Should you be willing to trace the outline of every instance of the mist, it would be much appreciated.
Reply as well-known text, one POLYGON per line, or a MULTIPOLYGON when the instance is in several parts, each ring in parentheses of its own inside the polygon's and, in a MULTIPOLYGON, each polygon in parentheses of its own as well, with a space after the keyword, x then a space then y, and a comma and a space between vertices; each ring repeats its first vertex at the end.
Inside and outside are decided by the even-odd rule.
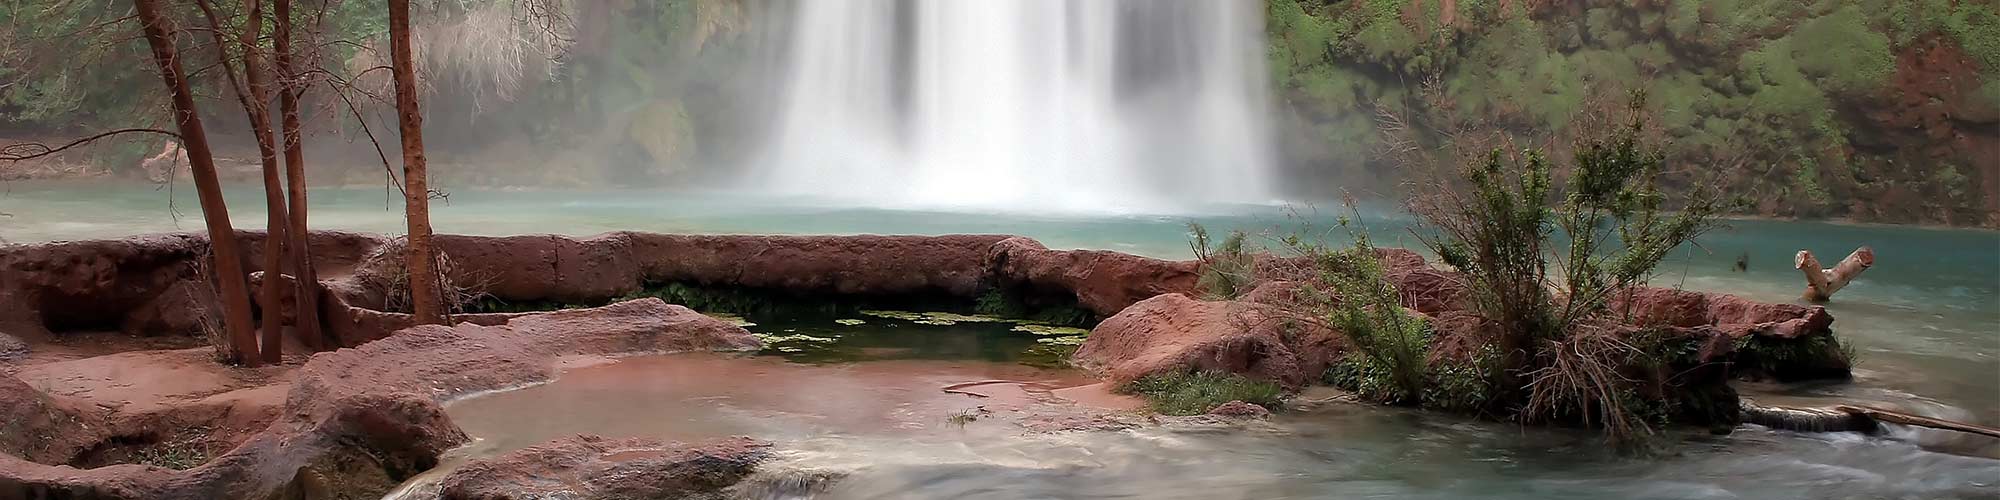
POLYGON ((917 2, 906 0, 803 2, 761 0, 618 6, 580 1, 556 27, 479 10, 436 13, 427 42, 434 94, 425 104, 442 182, 469 187, 614 187, 735 192, 858 206, 1046 212, 1177 212, 1204 205, 1266 202, 1274 198, 1262 10, 1253 3, 1170 1, 917 2), (478 58, 462 47, 487 47, 478 58))

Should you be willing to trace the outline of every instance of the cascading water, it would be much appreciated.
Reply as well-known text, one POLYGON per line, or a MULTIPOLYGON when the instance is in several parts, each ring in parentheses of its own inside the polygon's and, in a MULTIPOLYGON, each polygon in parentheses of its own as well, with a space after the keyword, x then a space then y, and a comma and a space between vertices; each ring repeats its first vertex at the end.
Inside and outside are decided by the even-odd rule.
POLYGON ((1263 202, 1271 198, 1260 2, 1232 0, 802 0, 794 6, 782 112, 755 185, 784 193, 877 205, 996 208, 1041 211, 1171 211, 1202 203, 1263 202))

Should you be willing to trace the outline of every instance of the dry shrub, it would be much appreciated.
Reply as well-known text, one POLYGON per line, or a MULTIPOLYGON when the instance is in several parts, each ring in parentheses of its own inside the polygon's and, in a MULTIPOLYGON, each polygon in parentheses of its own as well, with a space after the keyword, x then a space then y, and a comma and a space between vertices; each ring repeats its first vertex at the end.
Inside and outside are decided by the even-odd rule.
POLYGON ((216 281, 209 264, 214 257, 211 253, 188 263, 188 272, 200 286, 184 287, 192 316, 203 338, 212 349, 212 356, 217 362, 225 364, 234 364, 241 360, 213 306, 219 303, 217 299, 218 293, 215 286, 216 281))
POLYGON ((1632 387, 1638 382, 1620 373, 1645 353, 1608 329, 1589 327, 1579 329, 1560 339, 1543 339, 1532 368, 1523 374, 1528 391, 1527 402, 1521 414, 1524 420, 1538 422, 1574 421, 1586 426, 1601 427, 1611 436, 1624 437, 1651 434, 1651 429, 1634 406, 1637 394, 1632 387))
POLYGON ((560 61, 574 41, 573 6, 566 0, 516 0, 477 3, 454 15, 440 12, 412 30, 412 46, 415 54, 437 81, 468 92, 476 106, 484 99, 512 100, 520 89, 532 81, 553 79, 560 61))
MULTIPOLYGON (((363 259, 364 265, 358 267, 354 277, 365 286, 382 294, 383 300, 382 306, 385 311, 408 313, 413 306, 410 283, 411 277, 407 267, 407 238, 398 237, 380 246, 363 259)), ((442 294, 441 302, 450 314, 462 313, 475 304, 488 297, 492 279, 490 275, 460 270, 446 252, 434 249, 436 289, 442 294)))
MULTIPOLYGON (((570 0, 514 0, 441 4, 416 20, 411 30, 412 52, 419 65, 419 84, 424 94, 434 94, 444 87, 465 93, 479 110, 487 100, 512 101, 518 93, 536 81, 551 80, 575 40, 574 5, 570 0)), ((390 95, 392 82, 387 70, 368 71, 388 65, 387 40, 375 40, 346 63, 348 73, 357 77, 357 86, 373 95, 390 95)))

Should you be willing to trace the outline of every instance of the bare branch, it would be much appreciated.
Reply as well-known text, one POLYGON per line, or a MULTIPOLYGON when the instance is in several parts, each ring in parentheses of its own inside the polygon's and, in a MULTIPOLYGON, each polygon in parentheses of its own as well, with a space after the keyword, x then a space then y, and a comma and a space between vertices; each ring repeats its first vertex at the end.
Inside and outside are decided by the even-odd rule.
POLYGON ((112 136, 131 133, 148 133, 165 135, 179 140, 181 136, 177 133, 161 129, 145 128, 128 128, 104 132, 76 140, 54 148, 41 143, 23 143, 0 146, 0 161, 16 162, 49 156, 70 149, 112 136))

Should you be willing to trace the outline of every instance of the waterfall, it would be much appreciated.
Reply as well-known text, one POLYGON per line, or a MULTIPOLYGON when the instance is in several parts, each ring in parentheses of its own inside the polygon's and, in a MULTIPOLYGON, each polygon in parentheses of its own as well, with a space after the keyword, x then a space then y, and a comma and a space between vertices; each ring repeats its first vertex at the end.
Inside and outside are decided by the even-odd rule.
POLYGON ((1176 211, 1196 204, 1268 201, 1271 189, 1261 2, 1242 0, 800 0, 793 6, 779 115, 753 182, 757 188, 792 195, 877 205, 1014 209, 1037 211, 1176 211))

